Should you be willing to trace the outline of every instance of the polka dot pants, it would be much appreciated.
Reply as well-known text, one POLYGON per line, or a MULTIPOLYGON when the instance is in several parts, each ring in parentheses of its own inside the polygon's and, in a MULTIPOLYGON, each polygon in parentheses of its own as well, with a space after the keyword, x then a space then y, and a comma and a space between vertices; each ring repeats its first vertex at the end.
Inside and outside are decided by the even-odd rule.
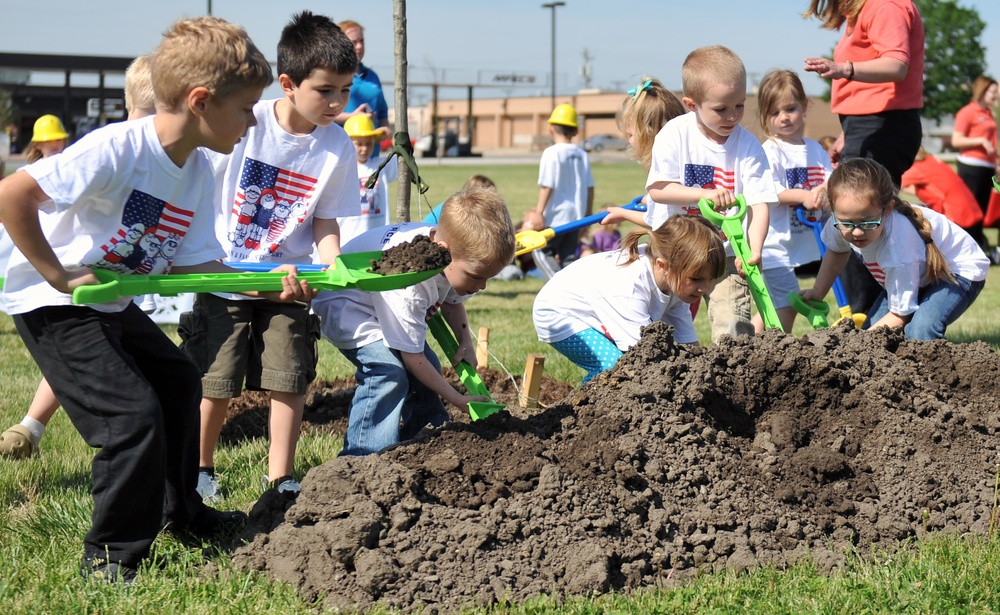
POLYGON ((600 332, 592 328, 580 332, 564 340, 551 343, 553 347, 575 364, 588 372, 582 380, 583 385, 598 374, 613 367, 623 354, 613 342, 600 332))

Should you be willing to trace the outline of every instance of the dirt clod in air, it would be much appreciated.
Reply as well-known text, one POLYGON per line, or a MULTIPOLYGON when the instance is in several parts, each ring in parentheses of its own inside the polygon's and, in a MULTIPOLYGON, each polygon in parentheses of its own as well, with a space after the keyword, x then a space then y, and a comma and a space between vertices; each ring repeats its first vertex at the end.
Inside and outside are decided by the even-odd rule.
POLYGON ((547 409, 527 410, 515 406, 476 423, 455 422, 376 456, 334 459, 307 472, 299 499, 289 508, 266 508, 254 517, 250 544, 235 552, 234 563, 292 584, 306 601, 321 599, 323 606, 362 610, 378 604, 407 611, 454 613, 464 606, 523 600, 543 594, 564 597, 628 591, 682 581, 698 571, 789 564, 808 556, 824 571, 841 565, 852 548, 865 554, 872 545, 894 548, 899 540, 940 532, 987 534, 998 454, 1000 357, 985 343, 914 342, 886 329, 858 333, 850 324, 796 338, 774 331, 695 349, 674 343, 669 327, 655 323, 614 368, 547 409))
POLYGON ((382 257, 377 260, 371 260, 371 272, 385 275, 426 271, 446 267, 451 261, 450 251, 440 245, 430 240, 429 236, 419 235, 413 239, 383 251, 382 257))

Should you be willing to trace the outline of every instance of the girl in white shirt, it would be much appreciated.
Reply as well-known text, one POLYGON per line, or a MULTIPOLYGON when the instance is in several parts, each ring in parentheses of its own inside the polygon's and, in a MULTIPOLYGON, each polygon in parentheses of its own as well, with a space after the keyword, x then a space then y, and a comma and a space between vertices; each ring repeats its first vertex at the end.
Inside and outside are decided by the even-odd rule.
POLYGON ((689 305, 712 291, 718 279, 724 275, 726 264, 725 251, 716 228, 702 217, 675 216, 654 231, 644 229, 631 232, 623 241, 621 250, 595 254, 582 258, 556 273, 539 292, 533 305, 533 321, 540 341, 546 342, 587 372, 582 383, 615 365, 624 352, 638 341, 643 327, 657 320, 673 325, 675 340, 681 343, 697 343, 689 305), (647 234, 650 240, 640 247, 639 240, 647 234))
POLYGON ((872 327, 903 327, 907 338, 922 340, 943 339, 947 327, 968 309, 983 288, 989 267, 988 257, 971 236, 944 216, 926 208, 911 205, 900 199, 887 170, 878 163, 863 157, 842 162, 829 178, 827 190, 833 215, 824 227, 822 239, 828 248, 817 276, 814 288, 801 292, 803 298, 817 300, 824 298, 853 251, 860 254, 867 268, 883 289, 867 316, 872 327))

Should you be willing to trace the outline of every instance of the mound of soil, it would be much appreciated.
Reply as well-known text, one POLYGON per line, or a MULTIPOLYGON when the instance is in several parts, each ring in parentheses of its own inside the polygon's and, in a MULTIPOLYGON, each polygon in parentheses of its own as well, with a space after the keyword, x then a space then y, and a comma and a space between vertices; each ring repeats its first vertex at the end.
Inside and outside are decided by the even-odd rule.
POLYGON ((774 331, 702 348, 675 344, 669 328, 655 322, 613 370, 599 376, 558 405, 534 412, 514 407, 474 423, 452 423, 375 456, 336 459, 310 470, 292 507, 258 507, 252 517, 252 541, 233 555, 236 564, 293 584, 307 602, 322 598, 323 606, 365 610, 377 603, 407 611, 456 612, 464 605, 520 601, 543 593, 563 597, 662 585, 706 569, 785 565, 808 555, 825 570, 841 564, 846 553, 938 531, 988 533, 997 461, 997 392, 1000 385, 1000 358, 984 343, 906 342, 897 331, 858 332, 849 324, 796 338, 774 331))
POLYGON ((428 236, 420 235, 411 240, 400 244, 384 251, 380 259, 371 261, 370 271, 383 275, 426 271, 446 267, 451 261, 450 251, 440 245, 430 240, 428 236))

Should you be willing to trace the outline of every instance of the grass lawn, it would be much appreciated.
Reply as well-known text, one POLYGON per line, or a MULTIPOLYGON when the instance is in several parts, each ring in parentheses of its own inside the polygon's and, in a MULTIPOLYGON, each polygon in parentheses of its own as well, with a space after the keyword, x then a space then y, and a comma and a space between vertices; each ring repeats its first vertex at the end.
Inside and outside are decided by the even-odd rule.
MULTIPOLYGON (((302 602, 291 588, 262 576, 233 570, 226 555, 188 549, 167 536, 154 543, 154 559, 133 588, 125 589, 82 583, 78 573, 82 537, 90 523, 90 452, 63 412, 57 414, 46 433, 40 457, 26 461, 0 461, 0 613, 315 613, 314 606, 302 602), (207 562, 215 564, 210 574, 204 569, 207 562)), ((762 569, 744 573, 704 574, 682 587, 654 588, 631 597, 615 596, 574 600, 560 606, 545 598, 502 610, 511 613, 890 613, 995 613, 1000 611, 1000 591, 995 589, 1000 573, 1000 541, 974 537, 940 536, 924 542, 906 544, 865 558, 851 558, 848 568, 824 576, 806 561, 785 571, 762 569)), ((583 372, 536 339, 528 315, 541 281, 529 280, 494 284, 467 304, 474 333, 480 327, 490 327, 491 367, 521 374, 527 354, 544 354, 546 375, 577 383, 583 372)), ((471 173, 483 173, 495 180, 508 199, 515 219, 535 203, 537 168, 532 165, 428 167, 422 171, 431 188, 426 201, 431 207, 460 186, 471 173)), ((0 315, 0 359, 4 366, 0 430, 21 420, 40 377, 8 317, 0 315)), ((227 496, 223 506, 247 510, 261 493, 261 476, 266 470, 266 442, 259 438, 220 448, 217 458, 227 496)), ((1000 268, 993 268, 985 290, 971 310, 949 329, 949 339, 958 343, 982 340, 1000 349, 1000 334, 993 315, 1000 296, 1000 268)), ((637 164, 596 165, 597 202, 625 203, 641 191, 644 178, 637 164)), ((335 456, 342 443, 333 437, 303 436, 297 458, 297 476, 335 456)), ((350 375, 350 366, 327 342, 321 342, 320 378, 350 375)), ((695 324, 703 341, 709 338, 708 322, 702 313, 695 324)), ((793 334, 804 334, 809 326, 800 318, 793 334)))

